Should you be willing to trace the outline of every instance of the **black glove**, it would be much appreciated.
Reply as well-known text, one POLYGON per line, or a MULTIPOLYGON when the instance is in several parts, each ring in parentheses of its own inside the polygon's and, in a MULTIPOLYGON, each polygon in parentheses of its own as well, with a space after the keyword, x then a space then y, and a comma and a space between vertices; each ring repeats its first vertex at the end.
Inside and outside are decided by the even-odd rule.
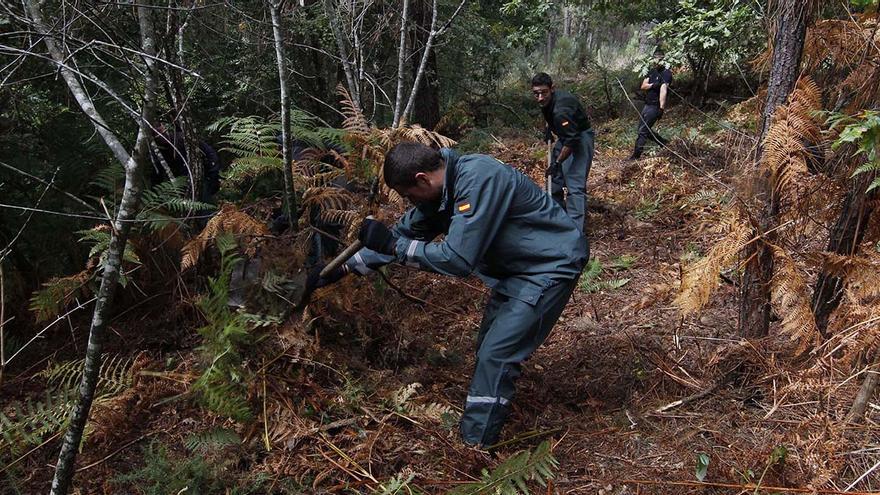
POLYGON ((559 168, 559 164, 556 160, 552 160, 550 164, 547 168, 545 172, 546 177, 547 176, 555 176, 558 172, 559 168))
POLYGON ((543 142, 548 143, 553 142, 553 136, 549 126, 545 128, 543 142))
POLYGON ((320 274, 326 265, 324 263, 320 263, 309 270, 306 282, 305 292, 308 297, 314 290, 333 284, 345 277, 349 272, 347 267, 345 264, 331 271, 330 273, 323 277, 320 274))
POLYGON ((368 218, 363 221, 359 234, 359 238, 363 245, 368 248, 379 253, 389 255, 395 255, 395 248, 398 238, 391 230, 379 221, 368 218))

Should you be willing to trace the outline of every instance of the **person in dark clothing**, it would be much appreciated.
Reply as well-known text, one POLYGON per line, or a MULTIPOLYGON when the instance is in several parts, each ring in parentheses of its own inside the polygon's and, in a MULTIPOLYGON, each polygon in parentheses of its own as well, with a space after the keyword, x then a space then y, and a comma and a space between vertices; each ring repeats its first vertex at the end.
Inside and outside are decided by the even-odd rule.
POLYGON ((359 237, 364 246, 345 265, 323 277, 319 275, 323 265, 316 266, 310 273, 307 291, 334 283, 353 271, 362 276, 394 261, 426 271, 460 277, 474 273, 493 289, 477 336, 476 365, 465 403, 460 429, 464 443, 485 447, 496 444, 514 397, 515 383, 521 372, 521 365, 546 339, 570 298, 589 255, 587 240, 563 209, 527 177, 512 167, 486 155, 460 155, 449 149, 435 150, 420 143, 400 143, 387 154, 384 165, 385 183, 415 205, 390 229, 377 220, 365 219, 359 237))
POLYGON ((552 150, 550 168, 546 174, 552 180, 551 193, 554 199, 568 214, 574 221, 580 231, 584 231, 586 207, 586 184, 594 153, 594 132, 591 128, 589 119, 583 107, 576 97, 567 91, 555 89, 551 77, 545 73, 539 73, 531 79, 532 94, 541 106, 543 115, 547 124, 544 139, 547 143, 552 142, 554 133, 558 139, 552 150))
MULTIPOLYGON (((169 177, 160 160, 155 154, 151 154, 151 159, 153 166, 151 170, 151 183, 155 185, 175 177, 188 176, 187 159, 183 133, 176 125, 170 133, 164 124, 158 124, 156 131, 155 142, 162 159, 174 177, 169 177)), ((202 191, 199 200, 208 203, 212 203, 215 194, 219 191, 221 162, 218 154, 214 148, 207 143, 200 140, 198 144, 202 160, 202 191)))
POLYGON ((641 111, 638 129, 638 135, 633 152, 629 159, 634 160, 640 158, 647 138, 655 141, 658 145, 665 146, 669 141, 656 133, 651 127, 662 117, 665 110, 669 85, 672 84, 672 72, 664 66, 663 61, 664 53, 657 49, 653 56, 653 66, 641 85, 641 89, 646 91, 645 105, 641 111))

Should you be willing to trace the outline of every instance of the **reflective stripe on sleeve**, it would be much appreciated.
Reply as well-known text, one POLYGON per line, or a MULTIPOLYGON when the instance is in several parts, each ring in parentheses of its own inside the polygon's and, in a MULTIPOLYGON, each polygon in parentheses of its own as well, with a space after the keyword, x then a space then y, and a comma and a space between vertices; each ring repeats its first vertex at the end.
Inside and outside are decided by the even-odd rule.
POLYGON ((419 266, 418 262, 412 260, 412 256, 413 257, 421 241, 412 240, 408 246, 406 251, 405 260, 407 266, 415 267, 418 268, 419 266))

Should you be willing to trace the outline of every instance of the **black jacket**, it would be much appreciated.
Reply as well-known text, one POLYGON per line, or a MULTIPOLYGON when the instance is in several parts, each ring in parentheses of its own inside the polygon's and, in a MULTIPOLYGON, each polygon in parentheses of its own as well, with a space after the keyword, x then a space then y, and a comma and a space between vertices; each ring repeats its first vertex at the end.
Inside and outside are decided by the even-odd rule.
POLYGON ((575 146, 580 133, 591 128, 589 119, 583 107, 576 97, 567 91, 555 90, 550 104, 541 109, 549 128, 565 146, 575 146))

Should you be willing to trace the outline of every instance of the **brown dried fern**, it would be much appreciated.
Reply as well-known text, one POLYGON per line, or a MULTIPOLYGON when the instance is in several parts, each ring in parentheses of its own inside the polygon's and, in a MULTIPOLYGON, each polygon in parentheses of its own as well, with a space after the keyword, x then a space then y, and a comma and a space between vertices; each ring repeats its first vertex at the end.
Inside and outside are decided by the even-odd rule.
POLYGON ((708 302, 712 293, 718 285, 721 270, 734 262, 738 253, 747 243, 753 234, 753 230, 749 224, 742 219, 736 211, 732 211, 728 216, 722 227, 726 232, 724 236, 714 244, 706 255, 692 265, 683 270, 681 278, 681 287, 678 295, 673 302, 685 314, 697 312, 708 302))
MULTIPOLYGON (((228 203, 223 205, 221 209, 208 223, 199 235, 184 246, 182 252, 181 270, 185 270, 197 264, 208 243, 222 233, 230 233, 237 236, 243 235, 253 237, 268 235, 268 230, 265 225, 245 213, 238 210, 233 204, 228 203)), ((244 242, 246 254, 253 255, 256 247, 256 241, 252 238, 244 242)))
POLYGON ((810 296, 810 290, 797 265, 788 253, 778 246, 769 244, 774 260, 774 273, 771 283, 771 303, 774 309, 782 318, 780 329, 782 333, 788 335, 790 340, 799 342, 794 354, 800 355, 819 340, 819 334, 811 307, 810 296))
POLYGON ((790 96, 788 104, 780 106, 774 113, 771 125, 763 143, 764 148, 760 166, 769 178, 773 187, 773 194, 781 204, 795 205, 804 191, 802 185, 808 176, 807 161, 809 153, 807 145, 819 145, 823 143, 820 126, 814 115, 816 111, 821 110, 821 101, 819 87, 807 77, 798 81, 797 87, 790 96))

